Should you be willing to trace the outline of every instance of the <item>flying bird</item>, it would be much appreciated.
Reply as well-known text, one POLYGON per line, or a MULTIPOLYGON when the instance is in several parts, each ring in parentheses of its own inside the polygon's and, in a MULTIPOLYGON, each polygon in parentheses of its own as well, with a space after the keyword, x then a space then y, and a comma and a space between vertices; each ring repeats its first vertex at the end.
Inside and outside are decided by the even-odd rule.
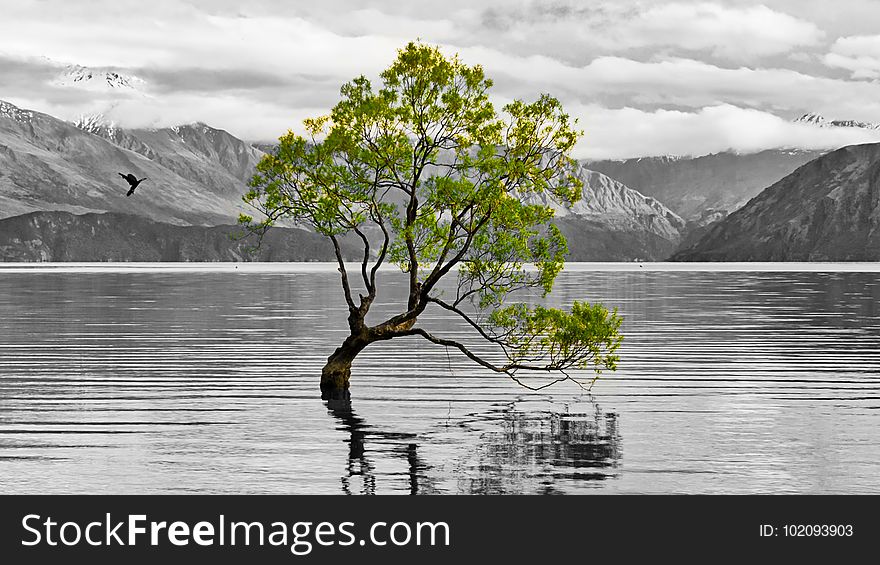
POLYGON ((135 190, 140 183, 147 179, 147 176, 142 179, 137 179, 133 174, 129 173, 128 174, 118 173, 121 177, 127 181, 130 186, 130 188, 126 195, 127 196, 131 196, 135 191, 135 190))

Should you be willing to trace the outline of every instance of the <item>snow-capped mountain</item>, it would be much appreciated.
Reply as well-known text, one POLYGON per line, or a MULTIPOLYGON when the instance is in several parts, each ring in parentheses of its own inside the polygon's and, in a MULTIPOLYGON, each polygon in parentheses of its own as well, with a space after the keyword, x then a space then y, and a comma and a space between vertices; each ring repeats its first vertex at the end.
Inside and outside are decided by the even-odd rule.
POLYGON ((880 130, 880 124, 876 123, 856 121, 857 120, 828 120, 820 114, 811 112, 803 115, 794 121, 797 123, 802 123, 814 125, 821 127, 840 127, 857 128, 875 130, 880 130))
MULTIPOLYGON (((19 109, 8 103, 0 116, 0 219, 35 212, 110 212, 132 214, 168 224, 182 225, 213 225, 234 223, 240 212, 250 212, 240 200, 263 152, 225 131, 199 122, 167 128, 126 128, 117 126, 99 114, 85 114, 74 124, 39 112, 19 109), (126 197, 127 185, 118 176, 121 171, 150 178, 135 198, 126 197)), ((646 197, 600 174, 583 169, 578 172, 584 181, 584 199, 573 206, 558 209, 558 225, 569 240, 570 260, 658 260, 667 257, 677 246, 683 221, 653 198, 646 197)), ((42 237, 43 231, 31 229, 32 221, 15 228, 28 237, 13 235, 22 240, 42 237)), ((83 234, 104 229, 91 221, 79 219, 83 234)), ((58 249, 47 251, 45 257, 82 257, 86 255, 57 255, 58 249)), ((117 255, 113 257, 158 257, 154 255, 117 255)), ((36 221, 61 221, 65 219, 38 217, 36 221)))
POLYGON ((114 136, 96 116, 83 118, 92 131, 85 131, 71 123, 40 112, 18 108, 10 103, 0 102, 0 218, 32 212, 60 210, 80 214, 88 212, 119 212, 143 216, 156 221, 181 225, 213 225, 234 223, 239 213, 247 211, 240 197, 247 189, 243 169, 254 167, 261 154, 240 140, 213 143, 211 139, 200 140, 197 129, 186 143, 161 140, 173 138, 169 132, 144 132, 143 142, 128 130, 114 128, 114 136), (120 171, 151 179, 138 192, 139 198, 126 198, 127 185, 119 176, 120 171))
POLYGON ((146 82, 142 79, 133 75, 126 75, 107 69, 94 69, 77 65, 69 65, 54 79, 53 84, 57 86, 74 87, 92 91, 109 92, 141 93, 142 89, 146 86, 146 82))
POLYGON ((231 196, 240 197, 258 162, 263 155, 261 151, 223 130, 217 129, 200 122, 163 128, 122 128, 101 114, 82 115, 74 124, 80 129, 105 139, 115 145, 139 154, 193 182, 212 187, 213 191, 231 196))
POLYGON ((21 109, 7 102, 0 100, 0 116, 7 118, 20 123, 28 123, 33 117, 33 112, 21 109))
POLYGON ((79 129, 113 140, 118 137, 118 130, 114 121, 106 119, 104 115, 100 113, 83 114, 72 123, 79 129))
POLYGON ((58 116, 72 123, 82 130, 116 141, 119 134, 119 123, 124 123, 132 116, 142 116, 156 101, 150 90, 150 86, 145 80, 133 75, 121 73, 109 68, 91 68, 78 65, 67 65, 51 80, 50 85, 59 90, 70 92, 64 113, 58 116))

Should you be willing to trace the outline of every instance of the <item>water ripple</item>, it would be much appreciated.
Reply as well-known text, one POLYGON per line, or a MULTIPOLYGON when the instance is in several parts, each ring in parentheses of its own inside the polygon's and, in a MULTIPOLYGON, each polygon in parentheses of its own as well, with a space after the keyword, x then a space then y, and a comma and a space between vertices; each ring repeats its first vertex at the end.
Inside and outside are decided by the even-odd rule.
MULTIPOLYGON (((836 273, 774 269, 746 271, 596 270, 575 266, 562 273, 548 301, 557 306, 584 299, 618 306, 624 318, 620 370, 599 380, 590 396, 570 385, 532 394, 505 379, 479 370, 453 353, 412 338, 373 345, 355 363, 352 406, 321 403, 315 388, 322 363, 344 336, 345 314, 332 268, 262 267, 235 273, 228 268, 143 266, 33 269, 3 267, 0 272, 0 480, 4 492, 458 493, 647 492, 880 492, 880 438, 876 433, 880 402, 880 273, 868 268, 836 273)), ((375 319, 392 313, 404 299, 403 279, 386 271, 375 319)), ((467 327, 429 310, 420 323, 461 340, 472 340, 467 327)))

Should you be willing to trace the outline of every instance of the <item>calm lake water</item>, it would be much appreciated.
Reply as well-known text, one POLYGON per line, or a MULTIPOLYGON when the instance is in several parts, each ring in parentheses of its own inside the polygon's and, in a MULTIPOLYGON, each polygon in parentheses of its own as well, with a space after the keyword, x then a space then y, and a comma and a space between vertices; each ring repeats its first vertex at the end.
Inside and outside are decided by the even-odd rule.
MULTIPOLYGON (((336 272, 324 265, 150 265, 17 267, 0 265, 0 493, 880 493, 880 271, 866 266, 806 267, 771 265, 686 272, 683 265, 569 265, 548 302, 599 301, 618 308, 625 319, 619 371, 603 376, 588 395, 569 382, 536 394, 478 368, 456 353, 414 338, 373 345, 355 362, 351 406, 321 402, 317 384, 322 363, 344 337, 345 315, 336 272)), ((388 272, 379 313, 391 313, 402 295, 403 278, 388 272)), ((468 329, 435 312, 421 322, 448 335, 464 336, 468 329)))

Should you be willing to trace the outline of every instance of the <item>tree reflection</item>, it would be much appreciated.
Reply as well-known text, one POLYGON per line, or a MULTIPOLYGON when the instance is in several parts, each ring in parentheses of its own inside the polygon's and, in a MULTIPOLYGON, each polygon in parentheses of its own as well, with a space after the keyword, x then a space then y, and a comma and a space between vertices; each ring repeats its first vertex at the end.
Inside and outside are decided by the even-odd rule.
MULTIPOLYGON (((382 452, 406 462, 407 470, 407 482, 406 487, 411 495, 435 493, 435 488, 427 476, 430 467, 419 456, 416 434, 383 431, 368 425, 364 419, 354 412, 350 397, 325 400, 330 414, 340 422, 340 429, 349 435, 346 441, 349 445, 346 474, 341 477, 342 491, 346 494, 376 494, 376 469, 372 458, 368 453, 367 445, 368 441, 375 453, 382 452)), ((391 488, 404 488, 393 484, 391 488)))
POLYGON ((476 494, 503 494, 520 493, 553 494, 564 492, 564 486, 572 482, 599 481, 614 476, 621 456, 620 439, 616 412, 603 412, 591 401, 586 409, 527 411, 519 409, 514 402, 488 417, 496 421, 495 429, 484 432, 473 457, 464 461, 459 471, 459 490, 476 494))
POLYGON ((453 478, 452 490, 476 494, 562 494, 574 486, 581 486, 615 476, 622 455, 617 413, 603 411, 592 400, 572 405, 550 405, 541 410, 528 403, 511 403, 486 413, 478 414, 456 426, 457 430, 469 429, 472 439, 465 442, 473 446, 464 456, 433 466, 426 463, 420 454, 420 435, 386 431, 373 427, 354 411, 349 398, 325 400, 329 412, 339 423, 338 429, 345 432, 348 454, 345 471, 341 478, 342 491, 347 494, 374 494, 379 491, 405 490, 412 494, 438 493, 436 476, 453 478), (405 472, 388 471, 396 462, 405 466, 405 472))

